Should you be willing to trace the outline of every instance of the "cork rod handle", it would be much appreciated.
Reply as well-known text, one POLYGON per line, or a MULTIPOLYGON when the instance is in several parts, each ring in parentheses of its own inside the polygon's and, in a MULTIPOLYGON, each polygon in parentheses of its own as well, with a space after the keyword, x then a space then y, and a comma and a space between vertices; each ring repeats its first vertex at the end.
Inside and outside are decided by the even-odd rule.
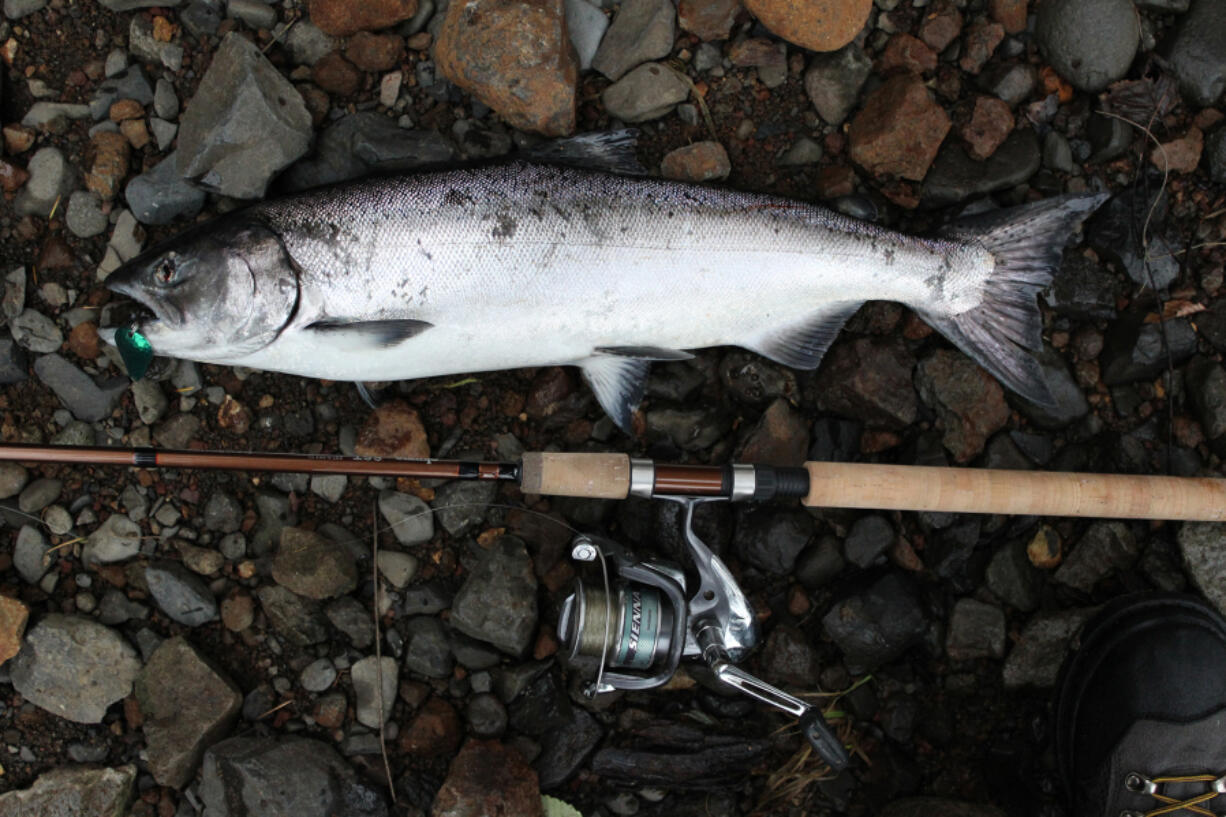
POLYGON ((1226 479, 1072 473, 841 463, 807 462, 811 487, 803 502, 806 506, 1027 515, 1215 521, 1226 520, 1226 479))
POLYGON ((536 452, 523 454, 521 489, 527 494, 614 499, 623 499, 628 496, 630 484, 630 458, 627 454, 603 453, 566 453, 536 452))

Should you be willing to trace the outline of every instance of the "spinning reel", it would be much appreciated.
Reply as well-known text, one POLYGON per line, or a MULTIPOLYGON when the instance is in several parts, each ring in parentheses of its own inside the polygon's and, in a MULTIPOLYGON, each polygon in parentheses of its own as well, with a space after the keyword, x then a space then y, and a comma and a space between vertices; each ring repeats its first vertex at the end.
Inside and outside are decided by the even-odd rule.
POLYGON ((701 658, 719 681, 798 719, 803 733, 817 752, 836 771, 850 762, 845 749, 826 723, 820 709, 750 675, 736 665, 758 644, 759 632, 752 607, 724 563, 696 535, 692 526, 694 509, 700 503, 721 498, 657 497, 681 503, 684 510, 684 536, 699 578, 697 591, 687 600, 686 574, 675 564, 652 560, 640 561, 615 542, 586 534, 574 538, 571 557, 580 562, 599 563, 602 581, 598 586, 577 578, 574 589, 563 601, 559 619, 559 638, 572 663, 596 666, 594 681, 584 691, 590 696, 617 690, 645 690, 666 684, 678 669, 683 658, 701 658))

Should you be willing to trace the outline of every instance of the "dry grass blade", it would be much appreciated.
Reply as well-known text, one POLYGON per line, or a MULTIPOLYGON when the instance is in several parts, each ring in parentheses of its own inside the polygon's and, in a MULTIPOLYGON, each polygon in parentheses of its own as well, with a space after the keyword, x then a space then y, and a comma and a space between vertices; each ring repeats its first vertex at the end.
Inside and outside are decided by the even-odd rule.
POLYGON ((376 690, 377 710, 380 714, 379 737, 380 750, 388 786, 393 805, 397 800, 386 745, 386 719, 382 716, 385 710, 384 705, 379 602, 379 583, 377 559, 378 541, 378 507, 376 499, 372 504, 372 534, 371 549, 372 561, 371 566, 374 591, 373 612, 376 659, 376 690))

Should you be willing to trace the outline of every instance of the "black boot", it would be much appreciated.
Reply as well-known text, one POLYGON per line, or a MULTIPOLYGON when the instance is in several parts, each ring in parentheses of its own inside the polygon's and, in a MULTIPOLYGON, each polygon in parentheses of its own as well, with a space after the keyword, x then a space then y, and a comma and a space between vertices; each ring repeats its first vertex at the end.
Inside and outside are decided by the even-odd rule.
POLYGON ((1226 619, 1205 602, 1190 596, 1161 595, 1129 596, 1105 607, 1083 630, 1079 647, 1065 659, 1055 713, 1057 761, 1070 799, 1073 817, 1145 817, 1226 814, 1226 619))

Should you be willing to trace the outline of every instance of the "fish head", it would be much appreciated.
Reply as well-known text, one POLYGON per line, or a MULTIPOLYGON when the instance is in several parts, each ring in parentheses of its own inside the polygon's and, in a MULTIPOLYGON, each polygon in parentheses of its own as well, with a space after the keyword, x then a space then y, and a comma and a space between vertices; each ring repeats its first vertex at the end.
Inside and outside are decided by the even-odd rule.
POLYGON ((130 260, 106 279, 106 287, 135 301, 149 314, 136 317, 135 328, 147 340, 156 354, 207 362, 232 360, 257 350, 270 343, 293 317, 298 295, 297 271, 277 234, 253 217, 224 218, 191 228, 130 260))

